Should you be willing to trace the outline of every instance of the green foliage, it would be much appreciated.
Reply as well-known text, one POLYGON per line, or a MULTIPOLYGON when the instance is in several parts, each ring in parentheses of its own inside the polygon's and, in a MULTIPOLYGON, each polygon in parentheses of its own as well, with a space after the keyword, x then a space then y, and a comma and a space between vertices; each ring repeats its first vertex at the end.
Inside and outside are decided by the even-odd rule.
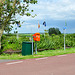
MULTIPOLYGON (((20 0, 0 0, 0 29, 3 29, 3 31, 5 27, 6 32, 8 29, 8 33, 10 31, 12 27, 10 29, 9 25, 12 24, 16 23, 17 19, 15 19, 15 15, 18 14, 22 16, 24 15, 28 16, 32 16, 31 13, 32 12, 33 12, 32 8, 30 11, 29 9, 29 5, 32 4, 36 4, 37 2, 37 0, 24 0, 24 2, 22 3, 20 3, 20 0)), ((2 34, 1 33, 1 35, 2 35, 2 34)))
POLYGON ((49 35, 56 34, 56 35, 61 34, 61 31, 60 33, 59 28, 49 28, 49 32, 48 30, 49 35))
POLYGON ((12 34, 8 35, 3 35, 2 38, 2 49, 5 50, 10 50, 8 49, 17 50, 21 50, 22 48, 22 41, 29 41, 29 37, 25 37, 28 35, 21 35, 20 34, 19 39, 17 39, 15 34, 12 34))
MULTIPOLYGON (((52 34, 51 36, 48 36, 48 38, 44 38, 43 34, 42 36, 41 34, 41 39, 39 43, 38 41, 38 49, 55 49, 53 50, 57 49, 65 47, 64 46, 64 35, 63 34, 59 35, 52 34)), ((75 37, 74 39, 75 35, 75 34, 66 34, 66 47, 75 47, 75 37), (68 36, 69 36, 69 37, 68 38, 68 36)))
POLYGON ((6 24, 5 30, 4 28, 5 32, 7 32, 8 35, 11 30, 12 30, 13 26, 7 25, 6 24))
MULTIPOLYGON (((41 49, 46 49, 44 50, 49 49, 47 50, 51 49, 56 50, 54 49, 59 49, 64 47, 64 35, 63 34, 59 35, 52 34, 51 36, 45 37, 44 38, 44 34, 41 34, 40 39, 39 43, 38 41, 37 44, 38 50, 41 49)), ((19 38, 17 41, 16 36, 15 34, 10 34, 9 36, 7 35, 3 35, 2 38, 2 46, 3 50, 9 50, 7 49, 18 50, 22 50, 22 42, 25 41, 30 41, 30 37, 27 36, 32 36, 32 34, 19 34, 19 38)), ((66 41, 65 44, 66 42, 66 47, 75 47, 75 34, 66 34, 66 41)), ((35 43, 35 42, 34 41, 34 43, 35 43)))
POLYGON ((2 40, 2 46, 4 50, 12 49, 13 50, 21 50, 22 45, 20 44, 22 44, 21 40, 17 40, 15 36, 12 37, 8 38, 10 37, 7 38, 6 36, 5 40, 2 40))

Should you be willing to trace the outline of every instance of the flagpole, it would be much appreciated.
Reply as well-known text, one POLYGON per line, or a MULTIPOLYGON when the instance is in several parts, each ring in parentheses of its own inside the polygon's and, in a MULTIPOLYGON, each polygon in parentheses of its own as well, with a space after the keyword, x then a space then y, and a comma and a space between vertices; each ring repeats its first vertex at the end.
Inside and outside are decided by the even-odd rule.
POLYGON ((38 22, 38 33, 39 31, 40 25, 38 20, 38 22))
POLYGON ((46 25, 45 18, 44 20, 44 39, 45 37, 45 32, 46 28, 45 30, 46 25))
POLYGON ((64 51, 65 49, 65 28, 64 30, 64 51))
POLYGON ((18 33, 18 27, 21 27, 20 22, 15 23, 17 24, 17 40, 19 38, 18 33))
POLYGON ((16 26, 17 30, 16 28, 17 32, 16 30, 16 37, 18 41, 18 29, 17 24, 16 22, 16 26))
POLYGON ((17 29, 17 41, 19 37, 18 36, 18 26, 17 29))
POLYGON ((19 38, 18 35, 18 31, 17 34, 17 40, 19 38))
POLYGON ((31 35, 32 33, 32 26, 31 28, 31 35))
POLYGON ((45 37, 45 25, 44 27, 44 39, 45 37))
MULTIPOLYGON (((39 31, 39 26, 38 27, 38 33, 39 31)), ((38 23, 39 25, 39 20, 38 19, 38 23)))
MULTIPOLYGON (((45 37, 45 24, 44 26, 44 39, 45 37)), ((45 18, 44 21, 45 23, 45 18)))
POLYGON ((66 28, 67 24, 65 20, 65 28, 63 29, 64 31, 64 51, 65 49, 65 38, 66 28))

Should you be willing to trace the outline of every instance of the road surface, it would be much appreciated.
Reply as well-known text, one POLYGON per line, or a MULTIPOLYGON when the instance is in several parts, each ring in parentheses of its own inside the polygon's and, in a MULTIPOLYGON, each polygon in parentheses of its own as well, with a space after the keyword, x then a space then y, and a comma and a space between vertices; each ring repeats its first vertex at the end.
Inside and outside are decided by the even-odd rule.
POLYGON ((39 58, 33 59, 19 60, 14 61, 4 62, 0 63, 0 75, 75 75, 75 54, 73 53, 74 54, 70 54, 55 56, 49 57, 39 58))

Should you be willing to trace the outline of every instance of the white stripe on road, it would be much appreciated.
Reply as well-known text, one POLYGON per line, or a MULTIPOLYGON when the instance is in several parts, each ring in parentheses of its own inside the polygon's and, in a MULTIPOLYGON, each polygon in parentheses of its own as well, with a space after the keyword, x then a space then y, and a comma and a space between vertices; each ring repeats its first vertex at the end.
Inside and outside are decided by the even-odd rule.
POLYGON ((12 65, 13 64, 22 63, 24 61, 18 61, 18 62, 6 63, 6 65, 12 65))
POLYGON ((59 57, 63 57, 68 55, 58 55, 60 56, 56 56, 59 57))
POLYGON ((45 57, 43 58, 38 58, 34 60, 37 60, 47 59, 49 57, 45 57))

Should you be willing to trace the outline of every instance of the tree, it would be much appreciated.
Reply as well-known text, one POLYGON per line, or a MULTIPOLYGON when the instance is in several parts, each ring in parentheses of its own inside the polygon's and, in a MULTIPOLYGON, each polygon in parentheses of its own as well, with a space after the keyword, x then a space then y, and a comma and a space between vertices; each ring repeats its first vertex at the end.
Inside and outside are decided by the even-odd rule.
POLYGON ((59 28, 49 28, 48 33, 50 34, 48 35, 57 34, 55 35, 61 34, 61 31, 60 33, 59 28))
POLYGON ((9 36, 9 32, 12 30, 13 26, 9 25, 8 24, 5 28, 4 27, 5 33, 6 31, 9 36))
MULTIPOLYGON (((0 0, 0 50, 1 48, 1 37, 6 26, 6 25, 10 25, 8 24, 12 22, 14 23, 17 21, 13 19, 15 19, 15 15, 18 14, 22 15, 21 16, 25 15, 28 16, 33 16, 28 12, 30 12, 29 8, 28 8, 30 3, 33 4, 37 3, 37 0, 22 0, 25 1, 21 4, 20 2, 21 0, 0 0)), ((33 10, 30 11, 33 12, 33 10)))

